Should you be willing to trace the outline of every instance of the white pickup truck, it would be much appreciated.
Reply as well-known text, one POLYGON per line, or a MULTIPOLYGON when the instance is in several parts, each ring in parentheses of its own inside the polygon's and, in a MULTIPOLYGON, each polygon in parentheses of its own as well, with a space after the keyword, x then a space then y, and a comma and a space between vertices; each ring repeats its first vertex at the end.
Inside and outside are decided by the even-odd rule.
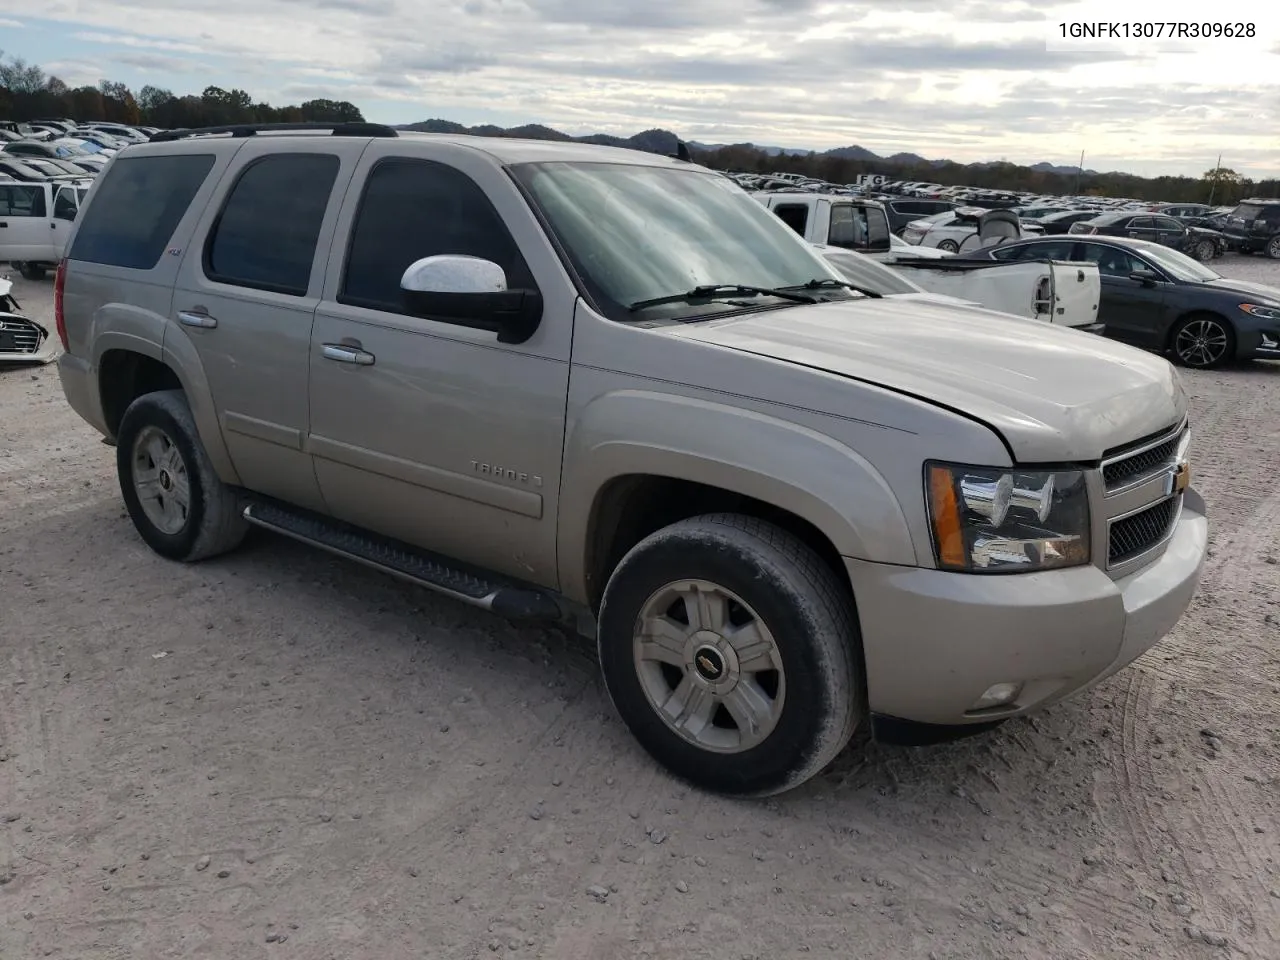
MULTIPOLYGON (((850 250, 865 254, 889 266, 923 291, 969 302, 994 310, 1074 328, 1096 330, 1102 282, 1095 264, 1041 260, 1009 262, 900 254, 892 248, 888 217, 881 203, 849 196, 764 191, 752 195, 808 241, 824 249, 850 250)), ((840 268, 841 259, 832 260, 840 268)))

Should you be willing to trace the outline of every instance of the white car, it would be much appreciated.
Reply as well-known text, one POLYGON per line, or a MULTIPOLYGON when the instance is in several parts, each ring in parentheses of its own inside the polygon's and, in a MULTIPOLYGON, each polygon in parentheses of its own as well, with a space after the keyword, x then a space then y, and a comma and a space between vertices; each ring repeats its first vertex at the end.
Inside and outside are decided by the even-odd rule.
POLYGON ((74 182, 14 182, 0 184, 0 262, 10 262, 28 279, 39 280, 62 259, 68 237, 82 201, 87 192, 87 186, 74 182))
POLYGON ((873 259, 881 261, 892 261, 906 258, 937 259, 953 256, 951 252, 935 247, 928 247, 920 245, 913 245, 894 234, 890 234, 890 249, 887 251, 863 254, 873 259))
MULTIPOLYGON (((957 253, 964 242, 977 233, 979 220, 990 210, 976 207, 962 207, 910 222, 903 231, 902 239, 914 246, 937 248, 948 253, 957 253)), ((1027 224, 1022 226, 1022 233, 1041 235, 1044 231, 1035 225, 1027 224)))

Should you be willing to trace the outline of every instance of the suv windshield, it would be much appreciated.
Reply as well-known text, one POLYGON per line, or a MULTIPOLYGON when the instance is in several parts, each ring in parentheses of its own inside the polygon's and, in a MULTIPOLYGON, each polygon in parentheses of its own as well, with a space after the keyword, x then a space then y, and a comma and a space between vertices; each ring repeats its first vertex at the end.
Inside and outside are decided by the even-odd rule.
MULTIPOLYGON (((713 302, 657 304, 636 314, 628 306, 713 285, 735 285, 774 289, 798 287, 816 279, 841 279, 836 272, 780 219, 727 178, 699 170, 632 164, 560 161, 516 165, 512 171, 539 208, 598 307, 612 319, 624 321, 705 316, 768 307, 794 306, 793 301, 762 295, 742 299, 726 293, 713 302)), ((838 287, 822 288, 822 299, 844 299, 853 295, 838 287)))

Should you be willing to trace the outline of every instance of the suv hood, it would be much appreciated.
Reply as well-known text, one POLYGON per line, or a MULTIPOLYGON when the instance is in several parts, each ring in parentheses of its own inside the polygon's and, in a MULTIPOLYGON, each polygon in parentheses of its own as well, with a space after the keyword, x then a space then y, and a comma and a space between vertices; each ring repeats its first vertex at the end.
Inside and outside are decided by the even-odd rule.
MULTIPOLYGON (((1187 399, 1172 364, 1160 357, 1098 336, 986 310, 896 297, 826 303, 665 328, 672 335, 777 359, 870 383, 949 408, 984 422, 1000 434, 1020 464, 1099 460, 1104 452, 1174 426, 1186 413, 1187 399)), ((847 416, 848 409, 832 409, 823 412, 847 416)))

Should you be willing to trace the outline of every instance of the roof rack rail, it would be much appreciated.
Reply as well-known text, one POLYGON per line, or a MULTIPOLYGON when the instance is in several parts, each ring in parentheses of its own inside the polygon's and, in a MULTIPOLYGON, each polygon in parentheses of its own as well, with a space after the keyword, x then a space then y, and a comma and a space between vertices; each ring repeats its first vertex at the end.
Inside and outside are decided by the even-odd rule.
POLYGON ((170 142, 203 135, 230 134, 233 138, 248 137, 263 133, 303 131, 327 131, 334 136, 371 137, 398 137, 398 132, 393 128, 383 124, 361 122, 303 123, 254 123, 179 129, 162 131, 150 136, 150 142, 170 142))

